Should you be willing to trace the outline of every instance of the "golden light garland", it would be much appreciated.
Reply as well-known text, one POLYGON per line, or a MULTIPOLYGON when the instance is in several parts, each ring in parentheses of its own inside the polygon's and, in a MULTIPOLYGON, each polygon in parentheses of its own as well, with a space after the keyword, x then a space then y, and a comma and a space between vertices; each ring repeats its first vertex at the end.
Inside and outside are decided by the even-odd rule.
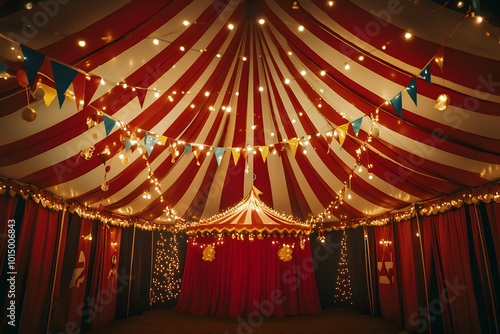
POLYGON ((351 277, 349 272, 347 254, 347 235, 344 229, 343 234, 341 241, 340 258, 338 266, 338 271, 334 293, 335 297, 335 302, 342 303, 347 303, 351 305, 353 304, 352 298, 351 281, 351 277))
POLYGON ((164 303, 168 301, 175 300, 178 296, 180 292, 182 278, 180 276, 180 269, 179 250, 178 246, 179 242, 177 233, 173 233, 171 237, 167 240, 165 234, 160 232, 158 240, 156 244, 156 252, 154 260, 154 270, 152 280, 153 285, 152 292, 152 303, 155 304, 164 303))

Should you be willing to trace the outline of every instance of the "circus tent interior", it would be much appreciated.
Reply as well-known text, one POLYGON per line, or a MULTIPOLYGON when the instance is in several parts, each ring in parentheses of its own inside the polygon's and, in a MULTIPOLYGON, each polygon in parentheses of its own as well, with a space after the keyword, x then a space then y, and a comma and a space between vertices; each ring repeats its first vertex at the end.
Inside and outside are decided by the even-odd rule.
POLYGON ((273 324, 284 331, 329 332, 336 328, 346 333, 381 327, 383 333, 499 333, 500 327, 500 4, 493 0, 447 1, 433 0, 153 0, 77 1, 62 0, 18 1, 0 0, 0 197, 1 333, 67 333, 145 330, 165 332, 155 326, 167 314, 177 332, 192 332, 187 326, 199 325, 198 332, 275 332, 273 324))

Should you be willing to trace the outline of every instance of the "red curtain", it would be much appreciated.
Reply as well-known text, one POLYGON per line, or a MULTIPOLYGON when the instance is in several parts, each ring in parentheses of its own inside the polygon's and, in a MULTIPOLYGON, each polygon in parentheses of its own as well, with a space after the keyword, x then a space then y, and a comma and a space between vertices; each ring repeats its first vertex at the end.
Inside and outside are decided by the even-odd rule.
POLYGON ((119 246, 121 232, 121 228, 110 226, 99 225, 98 236, 94 267, 92 272, 90 294, 89 317, 87 320, 90 324, 90 328, 97 328, 113 320, 115 313, 116 296, 118 276, 119 246))
POLYGON ((91 234, 93 222, 73 215, 69 225, 70 232, 75 229, 75 225, 79 225, 76 231, 68 234, 68 243, 73 243, 65 248, 63 270, 61 273, 61 283, 59 289, 60 298, 55 305, 51 323, 51 330, 56 331, 64 331, 68 328, 79 329, 84 311, 84 304, 85 294, 88 278, 88 267, 90 262, 92 238, 97 237, 91 234), (68 255, 68 249, 75 248, 78 244, 75 254, 68 255))
POLYGON ((396 260, 394 246, 393 225, 387 225, 375 229, 375 235, 377 262, 378 282, 378 286, 380 306, 381 313, 384 318, 396 322, 400 322, 400 312, 398 288, 398 279, 396 271, 396 260))
MULTIPOLYGON (((5 324, 8 320, 3 313, 2 333, 15 330, 20 333, 40 333, 46 330, 54 265, 57 252, 58 234, 60 225, 58 213, 49 210, 35 203, 31 200, 26 200, 22 221, 16 221, 16 243, 15 284, 16 325, 15 329, 5 324)), ((6 303, 10 303, 11 299, 4 298, 4 311, 6 307, 6 303)))
POLYGON ((244 315, 255 316, 314 314, 321 312, 314 274, 314 261, 311 255, 309 239, 305 238, 301 248, 298 237, 265 237, 260 241, 256 236, 253 241, 246 237, 242 240, 233 239, 233 236, 224 236, 219 244, 217 237, 201 237, 188 241, 188 248, 181 290, 177 310, 197 314, 207 314, 236 317, 244 315), (292 248, 292 259, 285 262, 279 259, 278 251, 285 243, 292 248), (202 260, 205 245, 215 243, 215 257, 213 261, 202 260))
MULTIPOLYGON (((14 219, 17 201, 17 197, 4 196, 0 196, 0 233, 1 237, 0 242, 0 268, 3 268, 5 258, 6 258, 8 242, 9 238, 8 237, 9 222, 14 219)), ((11 223, 11 227, 15 227, 15 222, 13 226, 11 223)))

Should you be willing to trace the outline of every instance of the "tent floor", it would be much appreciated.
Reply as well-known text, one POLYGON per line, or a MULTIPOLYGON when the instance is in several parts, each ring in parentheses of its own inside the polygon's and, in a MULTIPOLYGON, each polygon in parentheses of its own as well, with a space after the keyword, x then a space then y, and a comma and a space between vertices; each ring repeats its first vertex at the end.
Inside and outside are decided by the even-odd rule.
POLYGON ((126 319, 113 321, 105 326, 88 332, 94 334, 101 334, 118 333, 122 334, 135 333, 172 333, 185 334, 189 333, 212 334, 252 334, 271 333, 275 334, 306 333, 364 333, 399 333, 403 330, 397 325, 381 318, 362 314, 352 309, 325 309, 321 314, 310 316, 265 317, 261 320, 257 318, 248 320, 248 317, 241 318, 239 322, 237 318, 210 316, 203 316, 179 313, 170 309, 155 309, 146 312, 139 316, 133 316, 126 319))

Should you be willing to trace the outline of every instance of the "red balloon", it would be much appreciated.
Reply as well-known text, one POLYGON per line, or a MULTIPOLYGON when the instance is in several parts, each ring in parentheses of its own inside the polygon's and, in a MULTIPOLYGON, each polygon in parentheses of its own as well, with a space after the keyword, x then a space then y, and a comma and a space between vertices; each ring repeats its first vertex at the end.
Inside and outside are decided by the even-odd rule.
POLYGON ((22 69, 18 71, 16 76, 19 83, 24 89, 29 83, 25 70, 22 69))
POLYGON ((110 171, 111 167, 110 166, 106 166, 105 168, 105 172, 108 173, 110 171))

